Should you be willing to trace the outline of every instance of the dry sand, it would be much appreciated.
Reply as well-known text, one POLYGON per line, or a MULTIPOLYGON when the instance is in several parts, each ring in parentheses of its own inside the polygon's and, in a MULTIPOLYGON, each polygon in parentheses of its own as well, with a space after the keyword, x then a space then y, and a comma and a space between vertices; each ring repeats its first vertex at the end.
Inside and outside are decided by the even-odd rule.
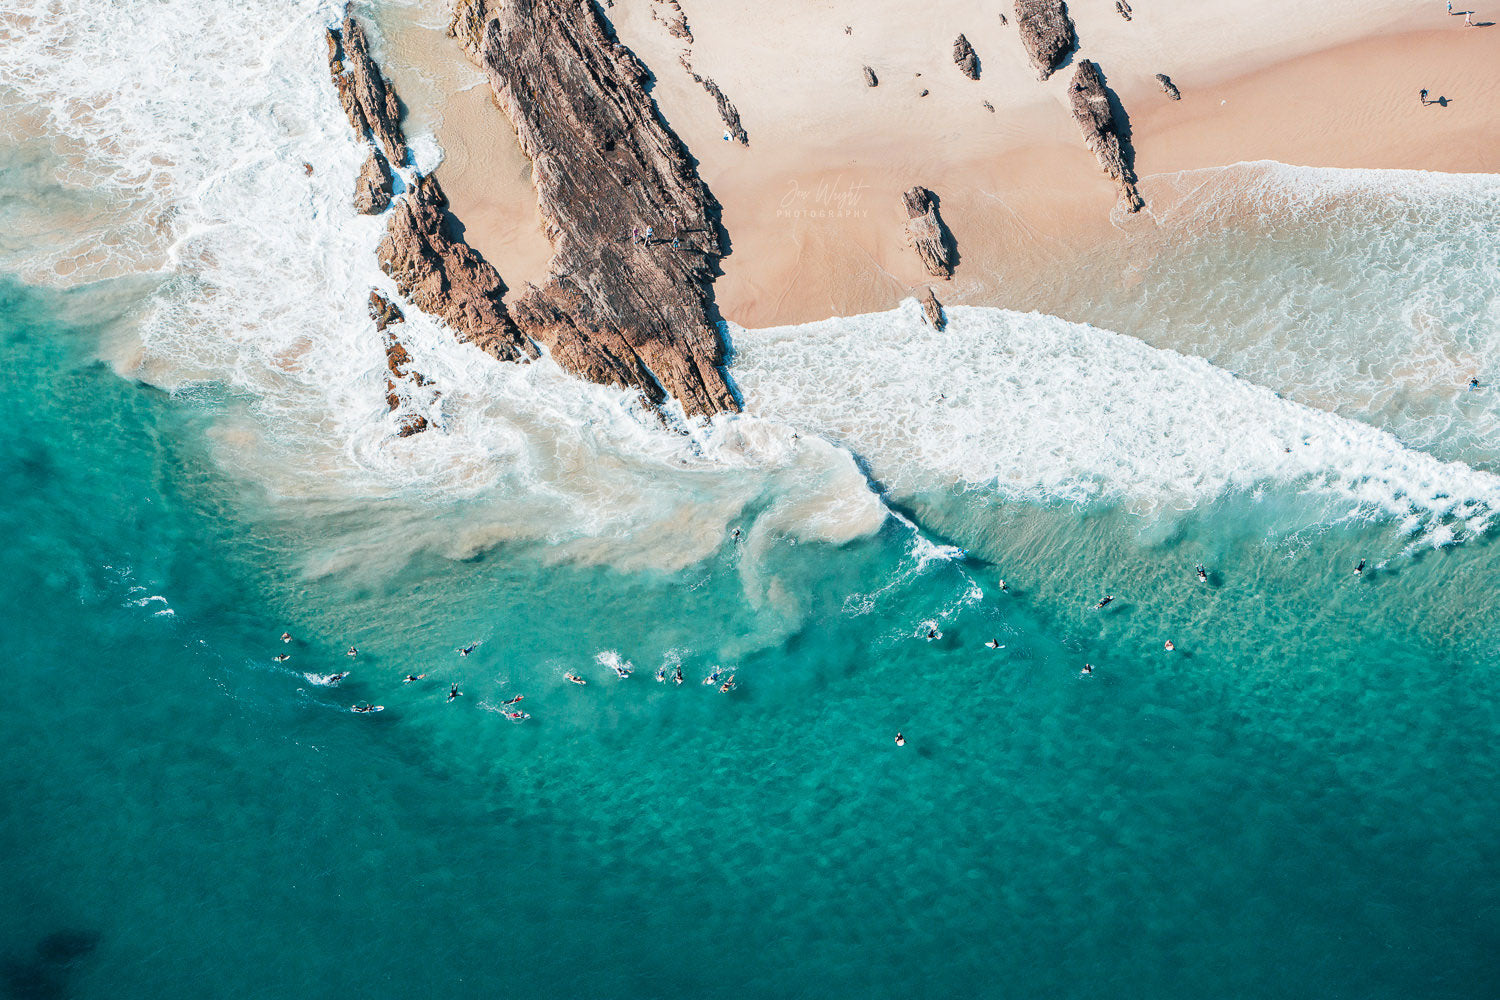
MULTIPOLYGON (((1153 224, 1149 212, 1130 218, 1116 207, 1114 190, 1083 146, 1066 104, 1070 67, 1039 83, 1014 28, 970 0, 928 0, 916 15, 907 0, 680 0, 694 37, 690 44, 669 34, 662 19, 672 13, 662 0, 617 0, 607 12, 620 36, 657 75, 653 95, 664 117, 699 160, 701 174, 721 204, 732 247, 714 291, 723 316, 751 328, 885 309, 930 282, 945 302, 1028 308, 1017 274, 1066 266, 1069 257, 1153 224), (903 240, 900 192, 916 183, 933 189, 961 254, 953 282, 931 281, 903 240), (727 142, 713 101, 679 63, 720 84, 742 115, 750 146, 727 142), (981 59, 981 80, 969 81, 951 62, 952 41, 963 31, 981 59), (879 87, 864 85, 863 65, 876 70, 879 87)), ((1281 0, 1140 0, 1129 23, 1103 1, 1073 5, 1082 57, 1096 60, 1128 113, 1144 196, 1171 188, 1170 172, 1266 158, 1304 165, 1490 172, 1500 170, 1500 26, 1467 29, 1439 3, 1398 0, 1333 0, 1312 6, 1281 0), (1184 94, 1182 102, 1167 101, 1153 77, 1168 73, 1184 94), (1422 106, 1417 97, 1422 86, 1448 104, 1422 106)), ((512 288, 544 278, 548 253, 525 163, 508 124, 455 44, 441 37, 439 16, 429 11, 427 25, 388 25, 392 71, 409 104, 413 86, 446 95, 430 123, 448 155, 438 174, 474 245, 494 262, 512 288)), ((1481 0, 1475 21, 1500 21, 1500 0, 1481 0)))

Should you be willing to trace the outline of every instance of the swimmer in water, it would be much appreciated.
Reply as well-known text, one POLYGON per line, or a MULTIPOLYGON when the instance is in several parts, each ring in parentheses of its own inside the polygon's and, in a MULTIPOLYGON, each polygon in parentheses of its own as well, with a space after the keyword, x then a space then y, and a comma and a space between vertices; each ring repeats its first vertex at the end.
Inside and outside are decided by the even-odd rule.
POLYGON ((1366 564, 1366 560, 1361 559, 1353 572, 1357 575, 1362 575, 1366 564))
POLYGON ((616 662, 612 666, 615 673, 621 678, 628 678, 633 668, 627 664, 616 662))
POLYGON ((281 641, 285 643, 289 643, 292 641, 292 637, 289 632, 283 632, 280 637, 281 641))
POLYGON ((570 672, 565 674, 565 678, 572 683, 580 685, 586 685, 587 681, 583 678, 570 672))
POLYGON ((935 640, 941 637, 941 633, 934 627, 930 627, 926 634, 925 638, 929 641, 935 640))
POLYGON ((455 683, 451 685, 447 700, 451 703, 463 694, 459 689, 458 685, 455 683))
POLYGON ((985 642, 986 646, 992 649, 997 649, 1004 648, 1004 646, 998 642, 998 639, 992 639, 985 642))
POLYGON ((662 666, 656 671, 655 676, 656 681, 664 684, 667 679, 667 674, 665 666, 662 666))
POLYGON ((426 677, 425 673, 421 674, 408 674, 403 679, 403 683, 410 683, 418 681, 426 677))
POLYGON ((358 652, 357 648, 351 645, 346 652, 346 656, 351 657, 356 657, 358 652))
POLYGON ((1171 640, 1167 640, 1164 645, 1165 651, 1175 651, 1175 645, 1171 640))
POLYGON ((1203 565, 1199 564, 1196 569, 1196 574, 1200 583, 1208 583, 1208 578, 1205 567, 1203 565))
POLYGON ((894 739, 895 744, 899 747, 904 747, 906 742, 903 733, 898 731, 894 739))
POLYGON ((675 685, 680 685, 684 682, 683 671, 679 663, 674 670, 673 679, 675 685))
POLYGON ((1472 391, 1479 388, 1480 384, 1477 377, 1471 377, 1468 384, 1469 391, 1472 391))
POLYGON ((1003 578, 998 581, 999 590, 1003 592, 1008 592, 1008 587, 1007 583, 1003 578))
POLYGON ((465 647, 458 649, 458 652, 460 656, 466 657, 474 651, 480 643, 476 641, 465 647))
POLYGON ((1087 676, 1092 674, 1094 669, 1091 664, 1085 662, 1080 672, 1080 676, 1087 676))
POLYGON ((1094 607, 1096 610, 1104 608, 1114 600, 1114 595, 1107 595, 1099 600, 1094 607))
POLYGON ((283 654, 279 654, 274 658, 276 662, 287 662, 290 658, 289 654, 283 654))
POLYGON ((727 693, 732 690, 737 686, 735 680, 735 675, 731 674, 723 683, 719 688, 720 693, 727 693))
POLYGON ((510 706, 515 704, 524 699, 524 695, 518 695, 502 703, 503 706, 510 706))
POLYGON ((741 530, 738 528, 734 528, 731 533, 731 537, 734 542, 739 542, 741 535, 741 530))
POLYGON ((716 666, 709 675, 703 681, 703 685, 713 685, 718 683, 722 674, 722 669, 716 666))
POLYGON ((520 722, 530 718, 529 714, 519 711, 507 712, 503 713, 506 718, 514 722, 520 722))

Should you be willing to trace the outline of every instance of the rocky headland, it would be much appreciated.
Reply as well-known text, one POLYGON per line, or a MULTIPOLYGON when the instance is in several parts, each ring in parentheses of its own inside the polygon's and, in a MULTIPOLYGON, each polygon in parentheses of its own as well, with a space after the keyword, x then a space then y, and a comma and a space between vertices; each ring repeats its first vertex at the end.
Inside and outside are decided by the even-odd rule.
POLYGON ((520 331, 548 347, 561 366, 590 380, 638 389, 653 403, 674 396, 691 416, 705 416, 739 409, 723 371, 724 347, 711 314, 710 287, 721 250, 717 205, 700 180, 683 145, 661 120, 646 90, 650 71, 612 35, 593 4, 570 0, 456 0, 449 30, 488 75, 499 105, 514 125, 521 147, 531 161, 540 214, 554 251, 547 282, 529 286, 511 304, 520 331))

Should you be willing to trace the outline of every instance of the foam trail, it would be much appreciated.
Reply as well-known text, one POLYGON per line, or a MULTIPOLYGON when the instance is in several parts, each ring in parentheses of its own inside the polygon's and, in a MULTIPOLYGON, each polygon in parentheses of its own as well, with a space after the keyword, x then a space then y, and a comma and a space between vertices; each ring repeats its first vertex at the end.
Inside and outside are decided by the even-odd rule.
POLYGON ((787 420, 854 450, 891 491, 908 495, 962 485, 992 488, 1007 498, 1043 502, 1124 501, 1144 511, 1194 505, 1233 489, 1249 490, 1275 484, 1330 498, 1336 516, 1385 514, 1437 544, 1486 530, 1500 504, 1500 478, 1406 448, 1389 433, 1280 398, 1203 361, 1100 329, 1047 316, 983 308, 953 308, 947 329, 938 333, 923 323, 918 305, 910 299, 893 312, 762 331, 733 330, 735 373, 753 412, 787 420))

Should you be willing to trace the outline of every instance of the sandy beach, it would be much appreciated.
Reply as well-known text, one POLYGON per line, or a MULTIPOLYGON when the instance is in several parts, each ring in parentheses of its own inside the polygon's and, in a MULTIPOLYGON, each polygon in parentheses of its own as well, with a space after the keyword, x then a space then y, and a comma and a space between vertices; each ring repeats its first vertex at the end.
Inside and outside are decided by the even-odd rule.
MULTIPOLYGON (((751 328, 885 309, 930 283, 945 302, 1029 308, 1013 279, 1034 266, 1065 267, 1070 256, 1153 225, 1150 204, 1175 172, 1266 159, 1301 165, 1481 172, 1500 170, 1500 88, 1491 71, 1500 50, 1500 2, 1477 4, 1472 30, 1438 4, 1333 2, 1312 7, 1290 3, 1142 3, 1128 23, 1107 5, 1075 5, 1079 57, 1096 60, 1127 114, 1147 211, 1132 217, 1115 206, 1115 189, 1084 146, 1066 104, 1071 65, 1039 82, 1012 24, 961 0, 927 3, 919 19, 895 1, 765 5, 682 0, 692 41, 668 31, 669 6, 659 0, 619 0, 607 11, 620 37, 657 76, 653 94, 663 116, 698 160, 701 175, 721 204, 732 247, 714 291, 722 316, 751 328), (916 183, 934 190, 961 256, 952 282, 932 282, 904 241, 900 193, 916 183), (717 82, 738 109, 750 138, 748 148, 727 140, 713 100, 683 65, 717 82), (967 80, 951 62, 952 40, 962 31, 980 58, 980 80, 967 80), (1166 72, 1183 92, 1180 103, 1168 100, 1153 77, 1166 72), (867 87, 861 71, 868 64, 879 86, 867 87), (1442 103, 1421 104, 1420 89, 1442 103)), ((430 122, 447 155, 438 173, 470 242, 494 262, 512 289, 544 278, 550 248, 538 222, 527 164, 506 121, 455 44, 430 25, 393 31, 393 72, 405 95, 413 75, 450 88, 430 122)))

